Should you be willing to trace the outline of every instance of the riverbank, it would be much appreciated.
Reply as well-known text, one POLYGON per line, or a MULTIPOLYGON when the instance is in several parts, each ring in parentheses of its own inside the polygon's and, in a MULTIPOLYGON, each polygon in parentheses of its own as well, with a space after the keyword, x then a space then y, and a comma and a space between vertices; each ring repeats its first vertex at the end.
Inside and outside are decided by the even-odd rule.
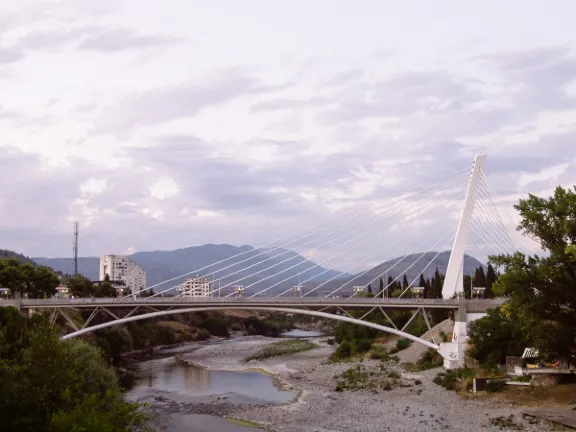
MULTIPOLYGON (((314 431, 321 432, 352 431, 356 432, 405 431, 419 430, 432 431, 450 430, 457 431, 502 431, 502 425, 497 419, 512 417, 512 422, 525 431, 543 431, 551 430, 547 424, 531 424, 521 420, 521 408, 505 405, 496 401, 477 398, 462 398, 452 391, 448 391, 431 382, 439 370, 425 371, 416 375, 393 380, 400 384, 388 390, 376 389, 337 392, 334 377, 361 363, 347 363, 330 364, 325 361, 335 349, 324 342, 325 338, 313 339, 320 348, 291 355, 244 363, 243 359, 255 353, 267 344, 278 341, 274 338, 256 338, 200 347, 192 352, 181 354, 179 360, 204 366, 209 370, 226 370, 237 371, 249 369, 258 369, 274 375, 280 382, 282 388, 299 390, 296 398, 291 402, 280 404, 264 403, 231 394, 224 397, 184 398, 177 401, 166 395, 154 407, 162 418, 172 421, 166 430, 177 432, 185 430, 244 431, 254 428, 234 429, 203 425, 204 429, 178 429, 178 424, 193 415, 206 414, 213 416, 238 418, 261 425, 265 430, 288 432, 314 431)), ((390 377, 400 375, 404 372, 396 363, 365 360, 362 365, 367 375, 381 373, 383 368, 390 377)), ((204 417, 201 421, 212 421, 204 417)))

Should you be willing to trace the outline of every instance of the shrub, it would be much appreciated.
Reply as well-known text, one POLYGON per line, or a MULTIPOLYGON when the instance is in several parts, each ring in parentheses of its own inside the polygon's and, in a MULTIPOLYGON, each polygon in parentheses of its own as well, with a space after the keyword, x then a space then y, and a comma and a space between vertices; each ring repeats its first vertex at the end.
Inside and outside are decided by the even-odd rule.
POLYGON ((227 321, 223 317, 217 316, 210 316, 202 325, 209 333, 215 336, 227 337, 229 336, 228 325, 227 321))
POLYGON ((295 339, 293 340, 289 340, 273 343, 265 346, 257 353, 244 359, 243 362, 248 362, 252 360, 263 360, 272 357, 293 354, 317 348, 318 346, 308 340, 295 339))
POLYGON ((456 371, 451 371, 439 373, 433 380, 434 383, 443 387, 448 390, 455 390, 458 381, 460 377, 460 373, 457 369, 456 371))
POLYGON ((400 351, 409 348, 412 343, 413 342, 409 339, 401 338, 403 339, 399 339, 396 344, 396 348, 400 351))
POLYGON ((347 340, 342 340, 335 352, 331 355, 330 360, 335 361, 341 360, 350 356, 351 354, 350 346, 347 340))
POLYGON ((505 381, 501 380, 491 380, 489 381, 488 381, 485 388, 486 392, 490 393, 501 392, 505 390, 506 389, 506 385, 505 381))
POLYGON ((381 360, 385 361, 389 359, 391 357, 390 356, 386 350, 386 349, 380 346, 373 346, 370 352, 370 358, 376 360, 381 360))
POLYGON ((356 345, 356 352, 359 353, 363 353, 368 351, 371 349, 373 341, 370 339, 365 338, 360 340, 359 340, 357 344, 356 345))

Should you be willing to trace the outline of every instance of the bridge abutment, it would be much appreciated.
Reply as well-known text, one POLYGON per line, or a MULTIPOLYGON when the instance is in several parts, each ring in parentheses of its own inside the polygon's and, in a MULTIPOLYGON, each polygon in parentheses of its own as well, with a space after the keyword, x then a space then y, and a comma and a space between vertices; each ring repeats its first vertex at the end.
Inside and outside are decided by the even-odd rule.
POLYGON ((444 367, 448 370, 466 367, 466 353, 468 346, 469 323, 486 316, 486 312, 479 312, 473 303, 462 301, 455 312, 454 317, 455 322, 452 341, 447 343, 441 343, 439 351, 444 359, 444 367))

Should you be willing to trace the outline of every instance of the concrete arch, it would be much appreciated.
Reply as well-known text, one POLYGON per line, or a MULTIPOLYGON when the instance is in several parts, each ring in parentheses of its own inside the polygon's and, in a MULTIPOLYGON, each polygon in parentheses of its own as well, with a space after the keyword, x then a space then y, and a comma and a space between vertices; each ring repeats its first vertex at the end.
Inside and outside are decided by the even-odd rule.
MULTIPOLYGON (((317 311, 304 310, 291 308, 267 307, 227 307, 227 309, 279 312, 292 313, 313 316, 330 319, 361 325, 400 336, 434 349, 438 351, 439 347, 433 343, 412 335, 393 328, 376 324, 345 316, 338 315, 317 311)), ((65 335, 60 339, 64 340, 97 330, 134 321, 180 313, 187 313, 205 311, 222 310, 222 307, 216 306, 202 307, 178 309, 154 312, 111 321, 82 329, 65 335)))

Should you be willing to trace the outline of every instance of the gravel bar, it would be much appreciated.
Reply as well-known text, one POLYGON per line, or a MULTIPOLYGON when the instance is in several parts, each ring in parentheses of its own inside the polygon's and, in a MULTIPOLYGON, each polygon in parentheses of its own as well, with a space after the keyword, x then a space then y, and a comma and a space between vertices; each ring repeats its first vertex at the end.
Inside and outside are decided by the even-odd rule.
MULTIPOLYGON (((323 342, 326 338, 311 339, 321 347, 316 349, 291 355, 245 363, 241 360, 257 352, 261 347, 279 339, 256 337, 232 342, 201 347, 197 350, 178 357, 183 361, 200 364, 210 369, 243 370, 248 369, 260 369, 275 375, 283 387, 301 390, 298 399, 284 405, 264 404, 225 405, 219 413, 218 405, 212 406, 209 414, 233 417, 260 424, 265 430, 279 432, 355 432, 458 431, 475 432, 515 430, 542 432, 555 430, 547 423, 522 420, 521 407, 505 406, 494 401, 462 398, 453 391, 449 391, 431 382, 440 369, 406 375, 406 382, 412 382, 410 387, 398 387, 388 391, 367 390, 336 392, 334 376, 360 363, 343 363, 331 364, 326 361, 335 348, 323 342), (517 428, 513 429, 491 424, 491 418, 512 416, 517 428), (417 378, 422 384, 415 384, 417 378)), ((365 360, 361 364, 369 371, 378 369, 380 361, 365 360)), ((396 364, 388 361, 385 366, 390 370, 404 371, 396 364)), ((197 414, 208 414, 188 406, 185 412, 197 414)))

